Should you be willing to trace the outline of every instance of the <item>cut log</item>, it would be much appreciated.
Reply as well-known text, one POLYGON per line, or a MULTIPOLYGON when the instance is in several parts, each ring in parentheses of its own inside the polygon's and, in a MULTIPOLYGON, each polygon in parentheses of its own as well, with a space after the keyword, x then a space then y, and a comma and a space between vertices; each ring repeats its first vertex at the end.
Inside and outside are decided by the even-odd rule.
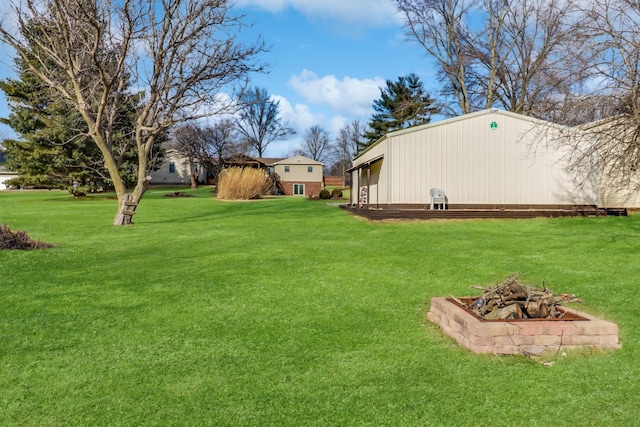
POLYGON ((581 301, 576 295, 570 294, 555 295, 544 285, 544 289, 538 289, 519 283, 517 275, 513 275, 503 282, 489 288, 473 286, 474 288, 483 290, 483 294, 468 305, 468 308, 481 318, 490 319, 556 318, 563 318, 564 312, 556 308, 563 303, 581 301))
POLYGON ((510 320, 523 319, 523 313, 520 304, 512 304, 507 306, 506 306, 490 312, 485 315, 485 319, 495 320, 496 319, 510 320))
POLYGON ((534 301, 526 304, 525 308, 527 315, 531 318, 547 318, 549 315, 549 308, 547 304, 543 301, 534 301))

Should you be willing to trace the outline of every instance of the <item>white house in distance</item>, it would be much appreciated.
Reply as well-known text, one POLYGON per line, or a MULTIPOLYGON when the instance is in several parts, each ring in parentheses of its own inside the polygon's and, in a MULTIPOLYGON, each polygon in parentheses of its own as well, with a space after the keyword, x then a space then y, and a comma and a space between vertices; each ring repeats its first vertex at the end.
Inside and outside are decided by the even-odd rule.
POLYGON ((18 174, 9 171, 2 165, 0 165, 0 190, 6 190, 7 188, 6 181, 13 178, 17 178, 18 174))
POLYGON ((6 180, 7 181, 13 178, 17 178, 19 174, 7 170, 4 164, 6 160, 4 153, 0 151, 0 190, 7 190, 6 180))
MULTIPOLYGON (((299 155, 288 158, 255 158, 242 154, 238 154, 224 162, 227 167, 233 166, 240 167, 251 167, 264 169, 266 174, 276 173, 279 179, 280 188, 285 195, 308 196, 317 196, 323 187, 323 169, 324 165, 320 162, 299 155)), ((168 149, 163 162, 158 170, 151 173, 152 178, 151 185, 190 185, 189 166, 188 159, 176 150, 168 149)), ((197 164, 200 184, 206 181, 206 171, 197 164)))
MULTIPOLYGON (((191 185, 188 158, 175 149, 167 149, 165 155, 164 159, 159 169, 151 173, 151 185, 167 185, 171 186, 176 185, 191 185)), ((193 166, 197 168, 198 176, 198 182, 203 183, 206 177, 205 171, 197 163, 193 166)))
POLYGON ((448 208, 465 208, 551 209, 582 206, 595 209, 600 204, 598 174, 592 171, 572 172, 567 167, 567 151, 558 143, 560 135, 564 138, 584 131, 553 124, 518 114, 496 109, 490 109, 437 122, 389 133, 370 146, 356 157, 350 170, 352 177, 351 205, 375 209, 395 208, 416 209, 428 209, 431 199, 430 190, 437 187, 445 191, 448 208))

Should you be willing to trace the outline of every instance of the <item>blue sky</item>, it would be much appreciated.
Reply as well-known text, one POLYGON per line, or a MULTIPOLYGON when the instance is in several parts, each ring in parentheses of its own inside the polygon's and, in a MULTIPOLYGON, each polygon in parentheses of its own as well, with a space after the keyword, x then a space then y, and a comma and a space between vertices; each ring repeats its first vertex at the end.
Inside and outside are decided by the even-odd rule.
MULTIPOLYGON (((249 41, 259 34, 271 50, 260 57, 269 65, 268 74, 251 76, 251 84, 266 89, 270 95, 280 102, 281 115, 298 134, 283 141, 276 141, 267 147, 265 156, 273 157, 287 156, 300 146, 305 130, 317 124, 334 137, 340 128, 354 119, 368 120, 372 113, 371 107, 386 79, 394 80, 410 73, 416 73, 428 88, 436 87, 432 62, 425 58, 423 50, 417 44, 407 41, 392 0, 237 0, 237 11, 246 15, 245 22, 252 23, 253 27, 245 32, 249 41)), ((4 46, 0 50, 0 78, 11 76, 11 53, 4 46)), ((0 96, 0 118, 8 115, 6 100, 0 96)), ((9 128, 0 126, 0 138, 12 135, 9 128)))

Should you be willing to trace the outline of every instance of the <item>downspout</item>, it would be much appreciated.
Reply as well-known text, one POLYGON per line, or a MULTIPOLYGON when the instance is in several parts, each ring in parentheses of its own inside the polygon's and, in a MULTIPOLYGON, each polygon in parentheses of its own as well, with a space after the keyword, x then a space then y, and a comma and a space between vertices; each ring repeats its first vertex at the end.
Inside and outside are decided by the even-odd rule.
POLYGON ((370 203, 370 177, 371 173, 370 172, 371 167, 370 165, 367 169, 367 209, 369 209, 370 203))
POLYGON ((353 206, 354 188, 354 184, 355 180, 354 179, 354 175, 353 171, 351 171, 349 172, 351 180, 350 199, 350 205, 353 206))
POLYGON ((376 209, 380 209, 379 206, 379 196, 380 180, 378 175, 378 184, 376 188, 376 209))

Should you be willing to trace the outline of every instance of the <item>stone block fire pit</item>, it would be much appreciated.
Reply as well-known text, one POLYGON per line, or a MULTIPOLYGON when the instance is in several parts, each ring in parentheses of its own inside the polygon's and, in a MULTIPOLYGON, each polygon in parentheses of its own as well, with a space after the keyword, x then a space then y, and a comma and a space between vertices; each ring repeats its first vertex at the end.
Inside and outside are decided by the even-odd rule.
MULTIPOLYGON (((539 355, 549 351, 557 351, 561 349, 576 349, 589 348, 616 349, 620 348, 618 341, 618 325, 566 307, 559 308, 565 313, 561 319, 488 320, 480 318, 462 304, 458 303, 454 298, 437 297, 431 299, 431 308, 427 315, 428 320, 438 325, 462 346, 476 353, 539 355)), ((469 301, 474 298, 459 298, 458 300, 469 301)))

